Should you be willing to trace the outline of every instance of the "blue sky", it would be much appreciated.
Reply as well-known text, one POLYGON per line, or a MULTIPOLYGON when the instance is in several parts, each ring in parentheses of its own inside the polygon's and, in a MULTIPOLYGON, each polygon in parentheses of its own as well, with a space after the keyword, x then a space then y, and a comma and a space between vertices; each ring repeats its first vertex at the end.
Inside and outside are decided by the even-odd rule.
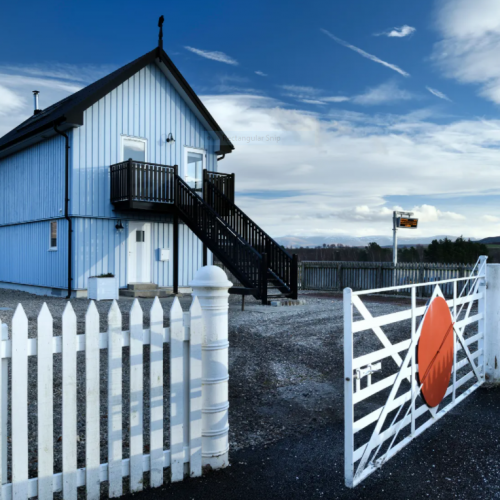
POLYGON ((157 44, 157 16, 165 15, 165 49, 236 145, 237 149, 220 164, 221 170, 236 172, 239 200, 244 209, 274 235, 390 234, 390 212, 395 208, 412 209, 422 218, 416 235, 449 234, 479 237, 500 234, 500 215, 497 210, 500 181, 500 122, 498 118, 500 99, 500 3, 495 0, 397 0, 352 0, 348 2, 323 1, 185 2, 148 2, 145 9, 137 2, 11 2, 3 7, 4 24, 0 34, 0 135, 31 114, 31 87, 40 86, 42 108, 152 49, 157 44))

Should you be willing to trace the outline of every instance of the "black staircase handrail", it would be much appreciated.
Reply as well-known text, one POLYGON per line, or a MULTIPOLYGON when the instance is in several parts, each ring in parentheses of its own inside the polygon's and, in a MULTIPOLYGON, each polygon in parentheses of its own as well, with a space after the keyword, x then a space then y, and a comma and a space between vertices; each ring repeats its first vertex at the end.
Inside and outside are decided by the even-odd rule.
POLYGON ((261 291, 263 286, 261 269, 262 256, 245 241, 241 239, 213 209, 177 175, 175 179, 175 204, 180 217, 188 226, 226 266, 243 285, 261 291))
POLYGON ((205 201, 223 218, 228 222, 229 227, 255 249, 260 250, 260 254, 266 253, 267 257, 268 267, 290 290, 295 296, 298 286, 295 282, 293 266, 296 265, 296 259, 287 252, 270 236, 224 194, 219 190, 215 184, 206 179, 204 193, 205 201))
POLYGON ((204 183, 209 182, 213 184, 234 203, 235 197, 235 173, 230 174, 206 170, 204 170, 204 183))

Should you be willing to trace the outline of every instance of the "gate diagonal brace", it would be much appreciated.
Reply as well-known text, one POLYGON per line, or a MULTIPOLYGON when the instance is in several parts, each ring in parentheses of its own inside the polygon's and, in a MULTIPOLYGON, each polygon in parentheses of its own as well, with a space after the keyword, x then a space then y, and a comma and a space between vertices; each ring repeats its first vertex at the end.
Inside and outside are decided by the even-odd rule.
POLYGON ((464 350, 470 364, 479 382, 482 382, 483 380, 476 364, 475 364, 469 349, 463 338, 463 337, 459 329, 454 327, 455 332, 458 339, 461 345, 464 350))
POLYGON ((363 453, 363 455, 356 471, 355 478, 364 470, 372 451, 375 447, 375 441, 379 435, 388 413, 390 403, 393 401, 398 391, 403 378, 408 376, 403 375, 408 368, 408 365, 414 354, 416 343, 414 339, 410 345, 410 347, 407 352, 404 360, 401 365, 397 376, 388 398, 385 404, 376 426, 368 443, 363 453))
MULTIPOLYGON (((352 302, 363 318, 368 321, 373 321, 374 319, 372 315, 366 307, 362 302, 357 296, 353 296, 352 302)), ((376 325, 372 325, 371 328, 375 334, 379 339, 385 348, 392 347, 393 345, 387 337, 381 327, 376 325)), ((403 361, 401 357, 398 353, 392 353, 391 356, 399 368, 403 361)))

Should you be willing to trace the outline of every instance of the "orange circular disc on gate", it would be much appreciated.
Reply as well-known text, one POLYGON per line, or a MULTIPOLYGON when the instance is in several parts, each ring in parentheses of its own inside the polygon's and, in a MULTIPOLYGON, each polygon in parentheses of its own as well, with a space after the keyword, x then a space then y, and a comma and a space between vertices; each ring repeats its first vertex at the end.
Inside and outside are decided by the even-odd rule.
POLYGON ((442 297, 436 297, 432 301, 424 317, 418 348, 418 355, 419 381, 423 384, 421 393, 428 407, 435 407, 443 400, 450 381, 453 365, 454 342, 453 331, 453 320, 448 305, 442 297))

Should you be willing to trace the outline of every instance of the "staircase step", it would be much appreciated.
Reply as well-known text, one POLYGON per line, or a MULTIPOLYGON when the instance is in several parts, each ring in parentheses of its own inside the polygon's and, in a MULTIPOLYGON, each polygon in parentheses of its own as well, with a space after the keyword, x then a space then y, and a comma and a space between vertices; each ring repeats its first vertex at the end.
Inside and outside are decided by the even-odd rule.
POLYGON ((160 289, 155 289, 146 290, 142 289, 136 290, 122 289, 119 294, 121 297, 142 298, 152 298, 156 297, 163 298, 171 296, 173 294, 169 291, 160 289))
POLYGON ((151 290, 158 289, 158 285, 153 283, 129 283, 128 285, 128 289, 131 290, 151 290))

